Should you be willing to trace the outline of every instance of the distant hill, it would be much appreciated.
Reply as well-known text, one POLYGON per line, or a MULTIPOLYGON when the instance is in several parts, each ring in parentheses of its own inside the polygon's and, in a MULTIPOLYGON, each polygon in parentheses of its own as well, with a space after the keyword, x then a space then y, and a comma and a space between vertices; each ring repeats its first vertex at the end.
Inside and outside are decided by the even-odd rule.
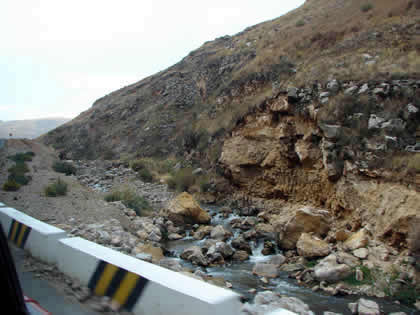
POLYGON ((46 118, 44 119, 21 120, 7 121, 0 121, 0 138, 26 138, 31 139, 36 138, 43 134, 48 132, 65 123, 71 119, 65 118, 46 118), (12 136, 9 135, 12 134, 12 136))

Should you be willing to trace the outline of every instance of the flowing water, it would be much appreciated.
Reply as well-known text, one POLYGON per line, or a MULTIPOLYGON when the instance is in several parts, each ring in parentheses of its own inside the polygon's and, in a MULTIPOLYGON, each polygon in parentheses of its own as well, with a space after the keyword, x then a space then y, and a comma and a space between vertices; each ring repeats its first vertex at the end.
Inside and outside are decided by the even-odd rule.
MULTIPOLYGON (((254 295, 248 291, 255 288, 258 292, 268 290, 273 291, 286 296, 296 297, 307 303, 312 311, 316 314, 322 314, 326 311, 334 312, 344 314, 351 314, 347 304, 356 301, 361 297, 356 295, 346 296, 332 296, 319 292, 315 292, 308 288, 298 285, 296 280, 288 277, 288 273, 282 272, 278 278, 274 279, 270 279, 268 284, 263 283, 258 276, 252 275, 252 270, 255 263, 267 260, 271 257, 260 254, 265 243, 261 242, 251 241, 252 253, 248 261, 228 263, 224 265, 204 268, 200 267, 207 275, 223 279, 233 284, 232 289, 244 297, 252 302, 254 295)), ((218 208, 213 206, 203 206, 212 216, 212 225, 223 225, 225 229, 231 231, 234 238, 241 233, 241 229, 232 229, 230 223, 233 219, 241 217, 235 214, 231 214, 228 218, 224 218, 222 214, 218 212, 218 208)), ((176 257, 179 257, 183 250, 194 245, 201 246, 206 240, 196 240, 191 236, 192 232, 187 231, 186 237, 180 240, 167 242, 166 248, 175 253, 176 257)), ((394 312, 404 312, 408 314, 418 314, 416 311, 405 306, 396 304, 390 301, 369 297, 365 298, 376 301, 380 306, 382 311, 386 314, 394 312)), ((198 268, 187 261, 180 259, 182 265, 191 269, 198 268)), ((229 239, 226 243, 230 243, 229 239)))

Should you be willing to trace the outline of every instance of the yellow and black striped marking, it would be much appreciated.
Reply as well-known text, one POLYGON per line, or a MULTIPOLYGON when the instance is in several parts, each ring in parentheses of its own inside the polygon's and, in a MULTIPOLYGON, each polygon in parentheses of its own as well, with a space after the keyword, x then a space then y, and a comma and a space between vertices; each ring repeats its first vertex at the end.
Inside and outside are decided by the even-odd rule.
POLYGON ((149 280, 138 275, 116 266, 108 263, 104 261, 100 261, 96 269, 89 282, 88 286, 93 292, 95 294, 99 296, 107 296, 124 308, 131 311, 147 284, 149 280))
POLYGON ((8 239, 14 243, 18 247, 23 249, 30 233, 31 229, 31 228, 15 220, 12 220, 8 236, 8 239))

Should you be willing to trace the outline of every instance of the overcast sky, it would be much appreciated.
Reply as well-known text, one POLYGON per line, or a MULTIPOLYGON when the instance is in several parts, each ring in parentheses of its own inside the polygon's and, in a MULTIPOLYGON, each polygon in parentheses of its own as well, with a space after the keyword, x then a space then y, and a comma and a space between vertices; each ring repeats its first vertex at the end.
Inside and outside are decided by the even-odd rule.
POLYGON ((11 120, 53 117, 67 117, 72 118, 90 107, 95 100, 119 88, 132 83, 166 68, 179 61, 191 51, 199 47, 205 42, 227 34, 234 35, 247 27, 279 16, 302 4, 305 0, 273 1, 226 0, 196 1, 185 0, 171 1, 153 0, 120 1, 96 0, 37 0, 23 1, 1 0, 0 8, 0 120, 11 120))

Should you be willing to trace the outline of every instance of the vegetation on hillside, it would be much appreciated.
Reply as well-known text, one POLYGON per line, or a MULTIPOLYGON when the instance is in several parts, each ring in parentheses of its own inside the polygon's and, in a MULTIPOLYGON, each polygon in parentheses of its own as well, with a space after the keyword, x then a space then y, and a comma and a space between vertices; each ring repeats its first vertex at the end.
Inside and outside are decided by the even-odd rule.
POLYGON ((121 201, 126 207, 135 210, 136 214, 140 216, 146 214, 152 210, 151 206, 145 198, 137 195, 133 192, 127 189, 128 190, 115 191, 108 194, 104 197, 104 201, 110 202, 121 201))
POLYGON ((15 162, 15 165, 9 168, 8 171, 9 172, 8 179, 3 186, 3 190, 8 191, 17 191, 23 185, 27 185, 31 179, 31 177, 26 175, 29 171, 29 169, 26 162, 31 161, 35 155, 34 152, 27 152, 23 153, 17 153, 12 156, 10 156, 7 158, 15 162))
POLYGON ((45 187, 44 190, 46 196, 49 197, 65 196, 67 194, 68 188, 68 184, 64 181, 59 178, 50 184, 45 187))

